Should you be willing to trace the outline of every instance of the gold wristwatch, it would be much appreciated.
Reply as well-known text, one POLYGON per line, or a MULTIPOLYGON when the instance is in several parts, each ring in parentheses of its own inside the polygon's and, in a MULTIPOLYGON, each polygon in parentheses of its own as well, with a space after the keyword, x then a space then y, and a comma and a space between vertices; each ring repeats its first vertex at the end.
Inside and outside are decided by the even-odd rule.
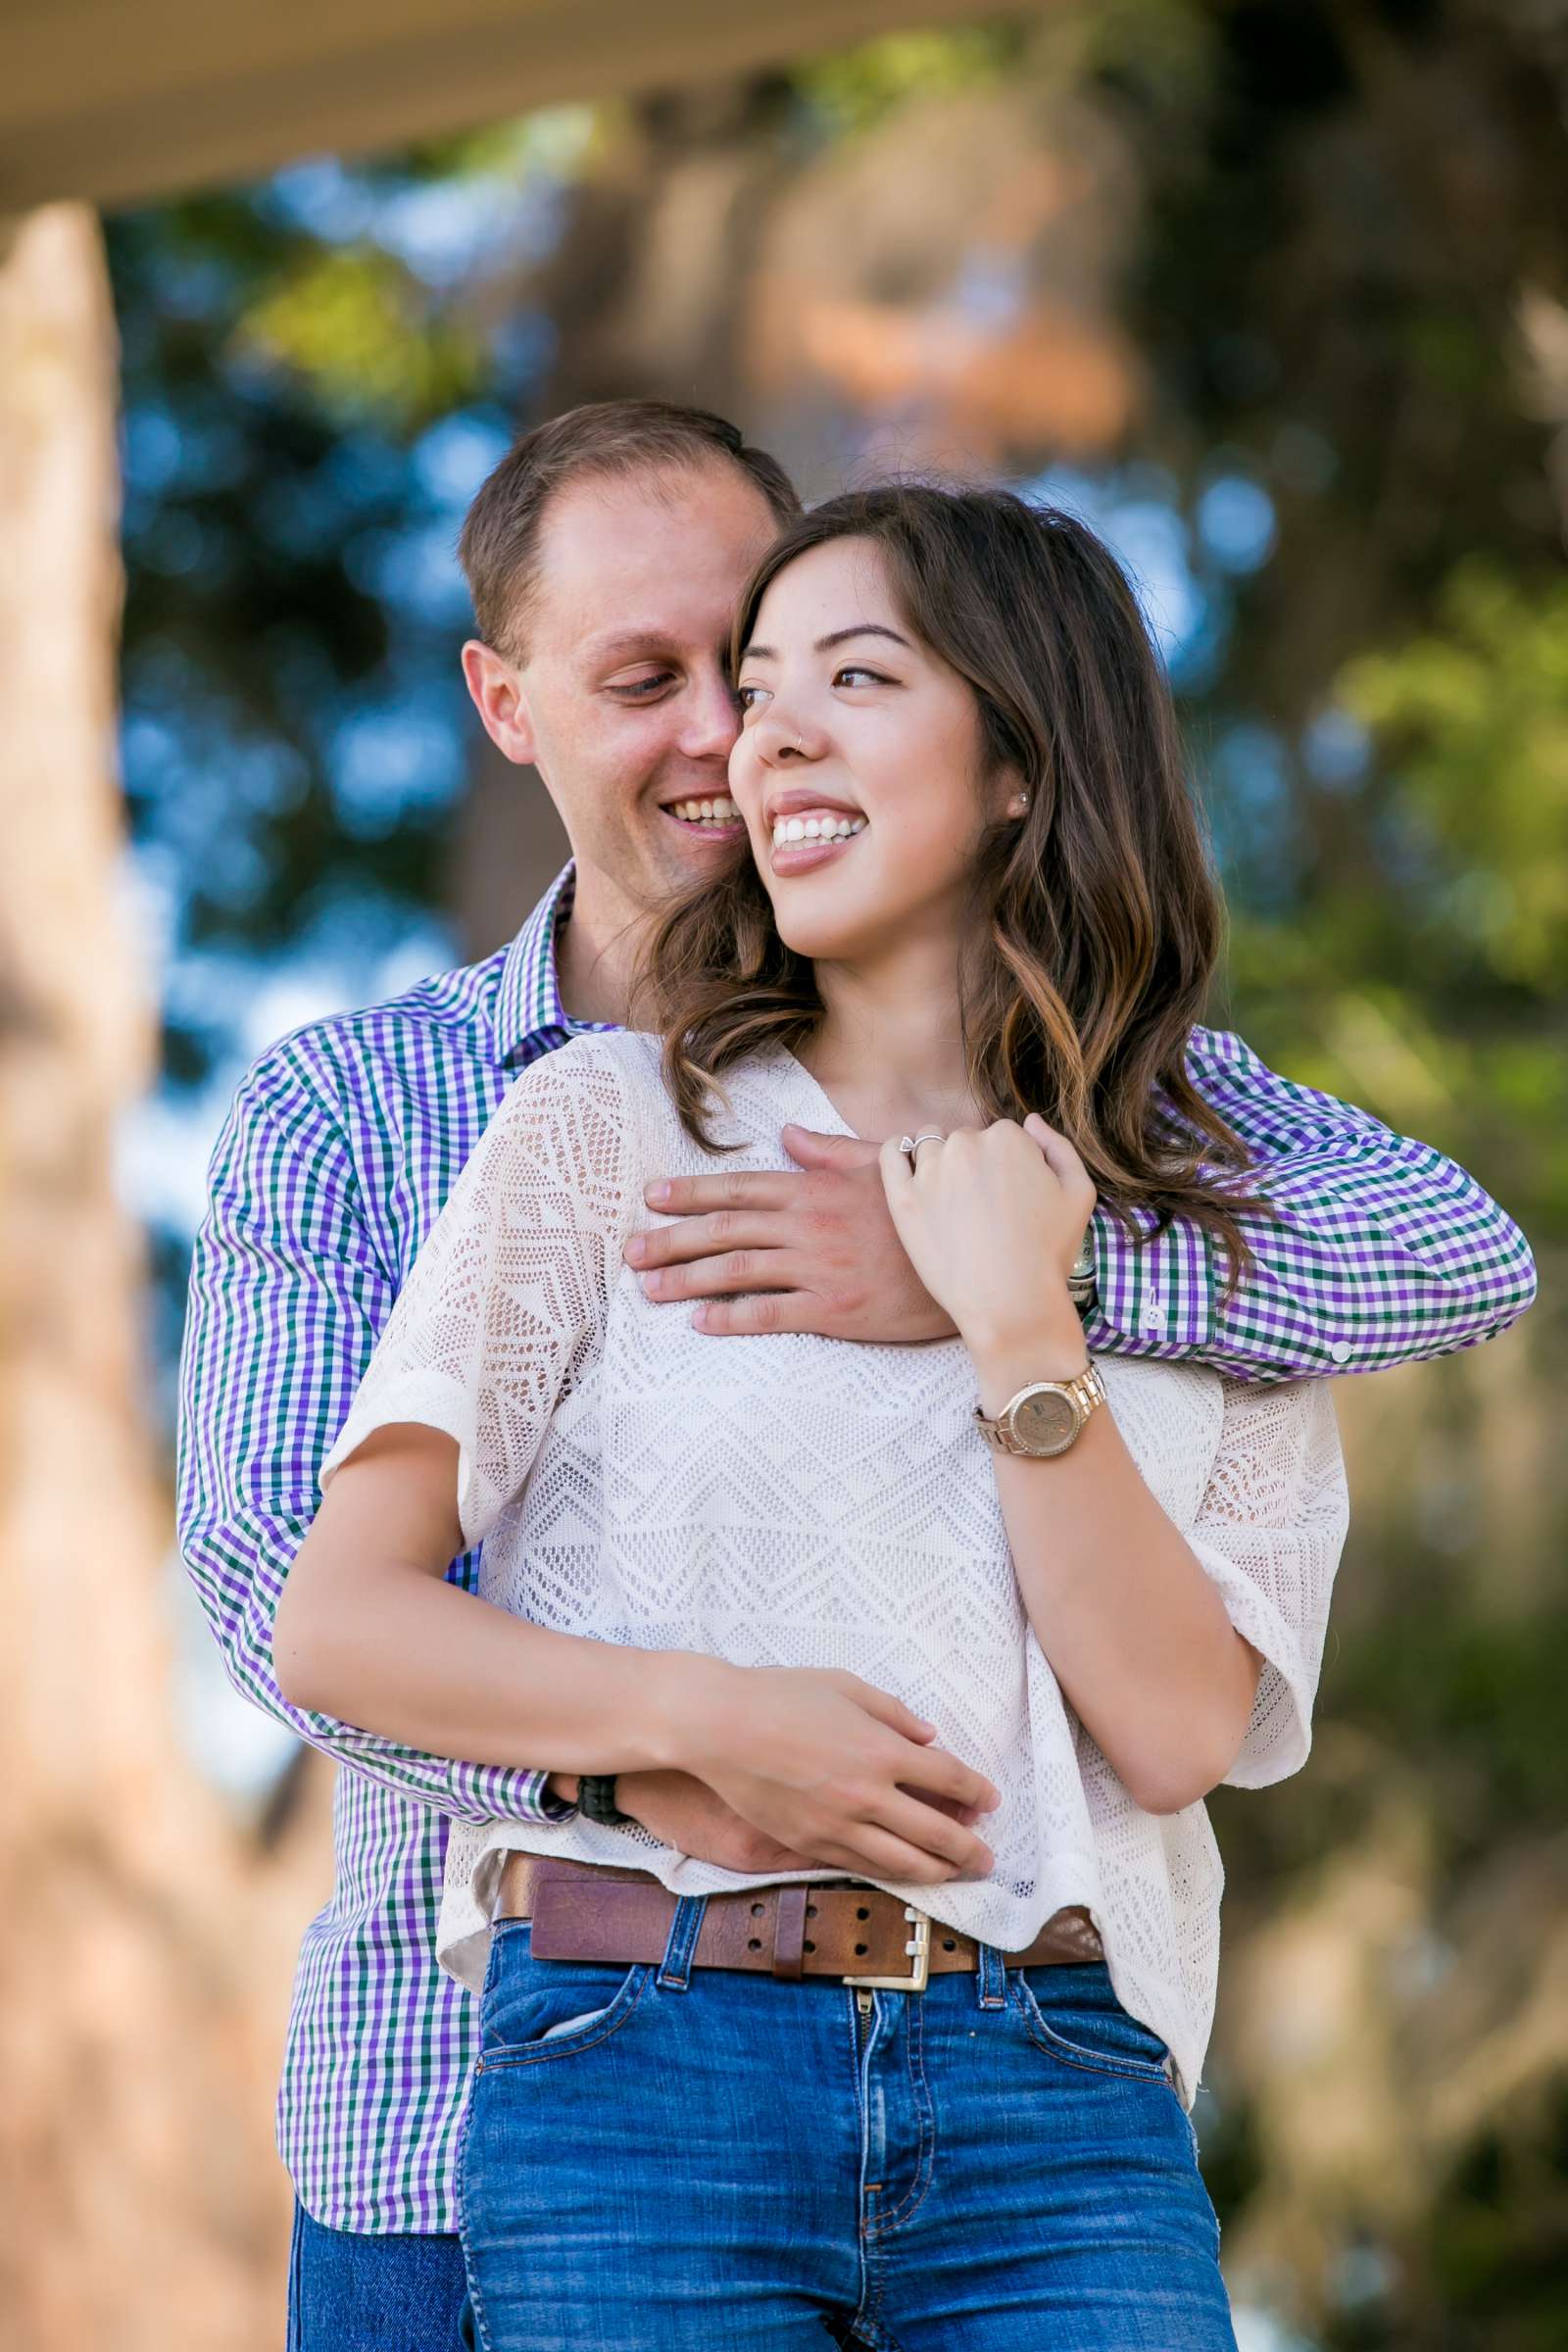
POLYGON ((1093 1410, 1108 1400, 1098 1367, 1091 1361, 1082 1373, 1065 1382, 1038 1382, 1019 1390, 995 1419, 988 1419, 977 1405, 974 1415, 980 1432, 995 1451, 1038 1459, 1061 1454, 1074 1444, 1093 1410))

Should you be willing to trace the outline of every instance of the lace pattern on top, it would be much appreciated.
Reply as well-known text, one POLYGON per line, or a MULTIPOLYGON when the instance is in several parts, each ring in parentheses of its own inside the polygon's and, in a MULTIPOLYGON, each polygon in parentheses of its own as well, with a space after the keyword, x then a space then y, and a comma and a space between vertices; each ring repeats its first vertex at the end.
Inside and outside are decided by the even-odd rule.
MULTIPOLYGON (((413 1419, 447 1431, 459 1445, 459 1510, 467 1542, 483 1541, 482 1591, 499 1605, 553 1629, 620 1643, 719 1654, 738 1664, 843 1666, 903 1697, 1004 1792, 986 1830, 998 1859, 991 1877, 927 1890, 885 1881, 894 1892, 1004 1950, 1020 1948, 1060 1904, 1087 1903, 1101 1933, 1117 1996, 1170 2044, 1181 2095, 1192 2104, 1212 2019, 1222 1870, 1203 1805, 1157 1817, 1138 1808, 1063 1694, 1020 1603, 988 1452, 972 1422, 973 1369, 959 1341, 909 1348, 783 1334, 713 1340, 693 1331, 688 1307, 651 1305, 620 1253, 627 1233, 650 1222, 641 1188, 652 1175, 709 1171, 714 1163, 682 1130, 660 1079, 658 1040, 632 1033, 580 1039, 528 1069, 510 1092, 429 1236, 323 1470, 323 1483, 376 1427, 413 1419)), ((1348 1500, 1327 1384, 1249 1388, 1202 1367, 1100 1357, 1112 1410, 1144 1478, 1221 1592, 1233 1623, 1265 1659, 1247 1739, 1227 1780, 1262 1788, 1303 1763, 1348 1500)), ((635 1833, 577 1820, 454 1827, 439 1935, 442 1961, 471 1985, 481 1983, 499 1862, 511 1846, 646 1866, 679 1893, 770 1883, 699 1863, 635 1833)), ((778 1132, 785 1122, 847 1131, 801 1063, 778 1052, 726 1074, 728 1168, 786 1168, 778 1132)))

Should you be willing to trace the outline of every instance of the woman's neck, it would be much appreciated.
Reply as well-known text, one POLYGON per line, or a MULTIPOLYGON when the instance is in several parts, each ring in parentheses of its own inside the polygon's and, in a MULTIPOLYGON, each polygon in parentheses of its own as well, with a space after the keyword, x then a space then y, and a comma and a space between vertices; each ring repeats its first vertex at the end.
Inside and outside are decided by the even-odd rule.
POLYGON ((799 1055, 854 1132, 876 1140, 927 1124, 946 1130, 976 1120, 958 1016, 956 944, 914 942, 873 964, 817 963, 814 973, 825 1013, 799 1055))

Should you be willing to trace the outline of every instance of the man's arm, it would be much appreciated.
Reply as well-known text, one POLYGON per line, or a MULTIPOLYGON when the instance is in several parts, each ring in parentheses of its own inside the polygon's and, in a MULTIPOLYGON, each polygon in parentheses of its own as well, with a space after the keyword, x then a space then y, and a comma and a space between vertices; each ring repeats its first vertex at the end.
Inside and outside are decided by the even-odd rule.
POLYGON ((442 1759, 289 1704, 279 1691, 272 1659, 273 1621, 284 1580, 318 1509, 317 1473, 365 1370, 396 1290, 369 1238, 341 1123, 295 1045, 270 1054, 246 1079, 214 1152, 209 1209, 194 1254, 180 1378, 178 1521, 183 1557, 235 1689, 305 1740, 399 1793, 460 1819, 559 1820, 571 1810, 546 1792, 544 1773, 442 1759))
MULTIPOLYGON (((1216 1246, 1200 1228, 1179 1222, 1157 1237, 1137 1241, 1102 1206, 1092 1220, 1098 1298, 1084 1324, 1093 1351, 1204 1361, 1241 1380, 1264 1382, 1363 1372, 1450 1352, 1494 1336, 1526 1309, 1536 1293, 1535 1267, 1525 1236, 1464 1170, 1426 1145, 1400 1137, 1358 1108, 1276 1075, 1234 1034, 1196 1030, 1188 1054, 1194 1082, 1249 1147, 1276 1218, 1248 1221, 1256 1263, 1251 1280, 1227 1299, 1216 1246)), ((653 1300, 700 1302, 696 1327, 713 1336, 799 1330, 862 1342, 914 1343, 952 1335, 952 1324, 915 1276, 885 1211, 876 1142, 789 1127, 782 1138, 798 1170, 687 1176, 648 1188, 648 1205, 671 1221, 631 1237, 626 1252, 653 1300)))
POLYGON ((1275 1217, 1247 1220, 1256 1267, 1240 1292, 1225 1299, 1216 1245, 1200 1229, 1183 1224, 1138 1246, 1102 1209, 1094 1220, 1099 1301, 1085 1322, 1093 1350, 1164 1358, 1199 1357, 1238 1379, 1262 1382, 1371 1371, 1447 1353, 1494 1337, 1527 1309, 1537 1291, 1533 1253, 1518 1227, 1464 1170, 1425 1144, 1396 1135, 1359 1108, 1273 1073, 1236 1034, 1199 1029, 1189 1047, 1193 1084, 1246 1143, 1275 1217))

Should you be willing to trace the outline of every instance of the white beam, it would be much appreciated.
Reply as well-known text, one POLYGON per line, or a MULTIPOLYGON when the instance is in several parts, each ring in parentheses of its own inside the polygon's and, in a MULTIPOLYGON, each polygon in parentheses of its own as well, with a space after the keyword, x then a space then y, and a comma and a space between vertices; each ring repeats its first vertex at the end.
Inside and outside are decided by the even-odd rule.
POLYGON ((13 0, 0 17, 0 215, 67 195, 113 207, 261 175, 301 154, 370 152, 547 105, 699 80, 841 47, 888 30, 995 14, 982 0, 789 0, 787 5, 738 6, 735 0, 252 0, 218 8, 209 0, 13 0))

